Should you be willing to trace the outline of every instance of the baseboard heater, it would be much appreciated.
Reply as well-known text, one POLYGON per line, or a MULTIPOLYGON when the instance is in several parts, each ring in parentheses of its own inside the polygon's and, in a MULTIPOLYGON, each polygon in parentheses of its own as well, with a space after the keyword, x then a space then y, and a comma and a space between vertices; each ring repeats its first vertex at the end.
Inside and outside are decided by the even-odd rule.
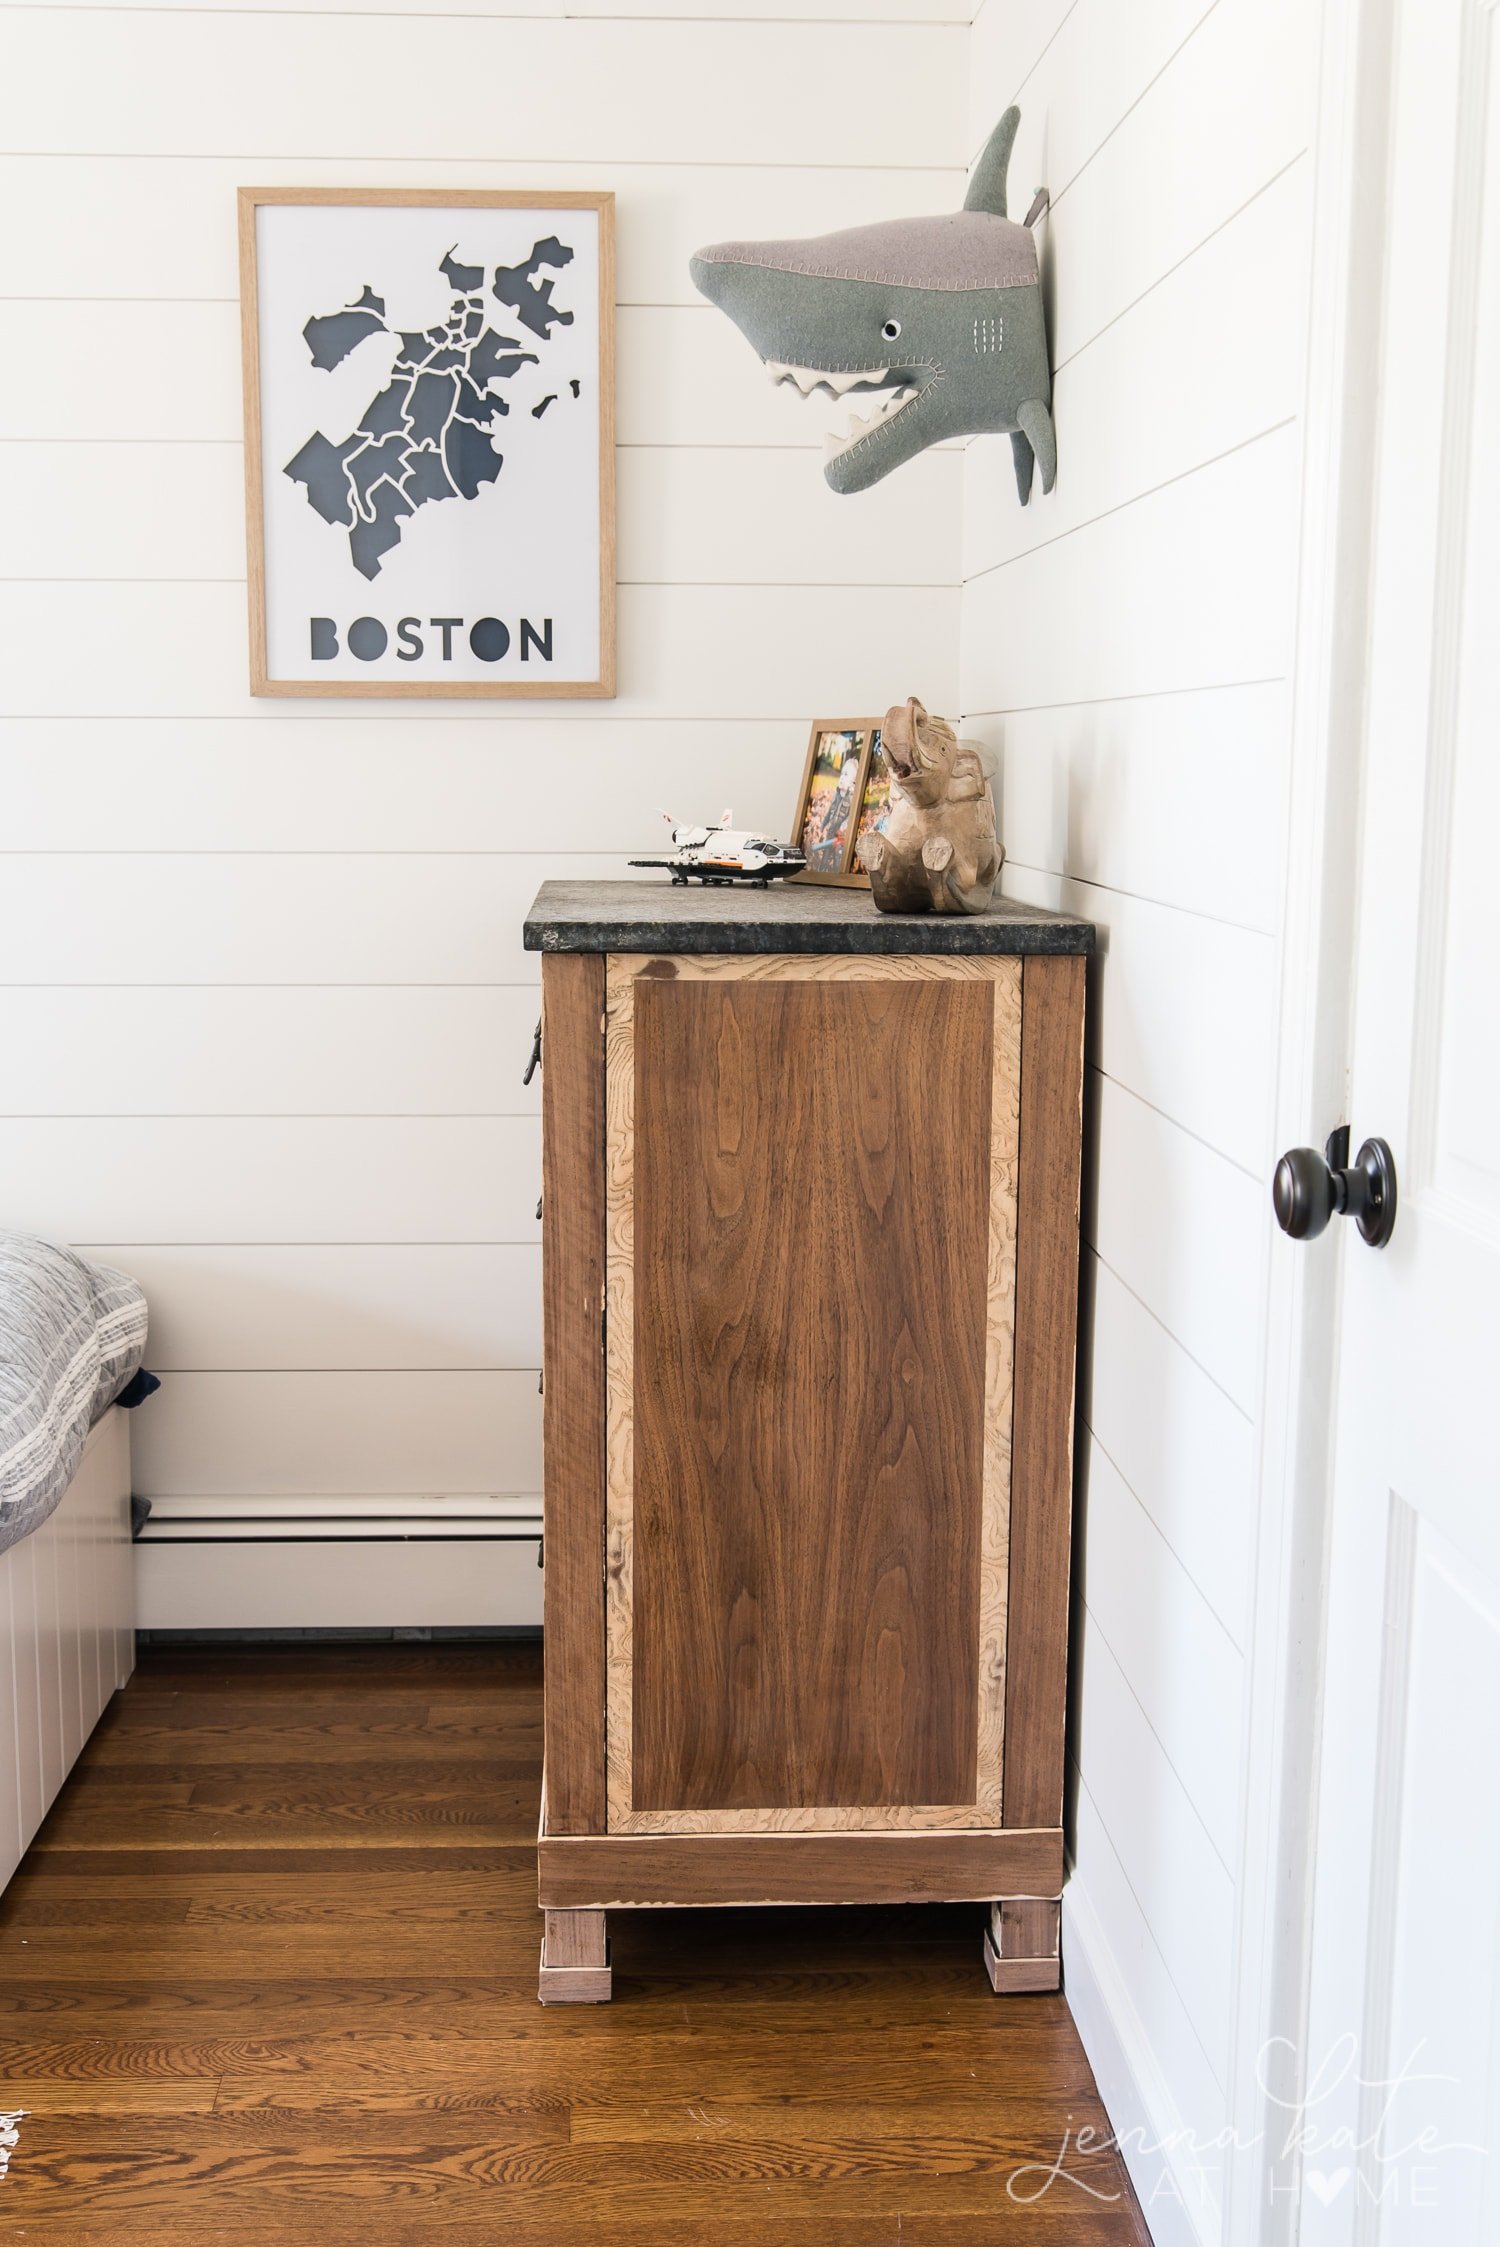
POLYGON ((540 1625, 542 1609, 540 1497, 532 1495, 467 1495, 426 1497, 264 1496, 158 1497, 139 1533, 135 1549, 139 1627, 149 1630, 465 1627, 540 1625))

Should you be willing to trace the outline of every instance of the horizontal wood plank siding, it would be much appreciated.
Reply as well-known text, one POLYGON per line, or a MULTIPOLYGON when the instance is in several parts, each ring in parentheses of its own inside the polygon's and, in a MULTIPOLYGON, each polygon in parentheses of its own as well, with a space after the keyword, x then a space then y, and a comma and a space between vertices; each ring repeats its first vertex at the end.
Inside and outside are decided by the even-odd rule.
POLYGON ((541 1491, 541 1401, 535 1371, 258 1371, 176 1372, 170 1379, 172 1411, 142 1416, 136 1438, 137 1490, 151 1498, 233 1493, 432 1497, 465 1494, 535 1495, 541 1491), (503 1483, 495 1475, 497 1460, 506 1463, 503 1483))
MULTIPOLYGON (((844 531, 798 432, 782 430, 783 443, 758 445, 733 437, 727 415, 723 443, 638 443, 621 448, 618 464, 619 580, 623 585, 693 583, 725 585, 889 583, 898 569, 903 584, 953 586, 963 461, 957 448, 931 450, 907 474, 876 486, 866 513, 868 538, 851 551, 844 531)), ((34 574, 56 580, 243 580, 245 573, 244 526, 229 504, 244 488, 238 442, 16 440, 4 448, 12 501, 0 523, 0 578, 34 574), (107 514, 97 506, 100 481, 107 478, 115 503, 107 514)))
POLYGON ((1088 883, 1014 869, 1007 886, 1011 894, 1108 925, 1108 973, 1097 976, 1098 1004, 1090 1024, 1089 1059, 1110 1079, 1254 1176, 1262 1173, 1268 1153, 1269 1088, 1266 1067, 1274 1005, 1274 946, 1271 938, 1215 920, 1206 920, 1088 883))
MULTIPOLYGON (((650 721, 617 717, 606 703, 587 718, 550 710, 527 725, 520 754, 497 755, 492 718, 453 702, 423 739, 420 788, 413 787, 409 719, 323 703, 315 716, 287 705, 270 724, 248 709, 216 719, 40 716, 6 722, 6 769, 11 788, 6 839, 12 853, 196 853, 442 856, 456 874, 470 855, 534 861, 517 883, 591 855, 599 873, 622 874, 625 854, 639 848, 643 770, 670 802, 733 800, 737 815, 753 825, 788 823, 806 749, 807 721, 801 711, 774 718, 682 716, 650 721), (131 780, 143 758, 160 778, 160 788, 144 793, 131 780)), ((535 962, 506 949, 494 962, 497 979, 535 982, 535 962)), ((413 915, 408 931, 412 955, 420 962, 425 926, 413 915)), ((494 862, 488 878, 499 888, 505 868, 494 862)))
POLYGON ((0 96, 0 139, 11 152, 144 154, 234 149, 245 161, 298 159, 308 150, 355 167, 369 154, 425 161, 493 158, 496 86, 508 88, 504 140, 510 161, 658 161, 665 149, 681 167, 733 162, 869 167, 876 148, 869 128, 893 84, 903 87, 900 162, 924 168, 961 165, 961 109, 968 40, 962 26, 868 23, 857 33, 830 21, 754 23, 636 18, 557 21, 433 15, 422 26, 422 84, 442 98, 412 100, 410 32, 401 21, 367 16, 356 40, 339 14, 118 8, 96 15, 81 63, 77 29, 69 11, 44 12, 27 34, 27 70, 8 75, 0 96))
POLYGON ((536 1238, 535 1198, 539 1176, 540 1120, 531 1118, 335 1116, 223 1118, 127 1117, 118 1119, 62 1117, 0 1120, 0 1168, 13 1183, 7 1214, 16 1226, 53 1236, 96 1241, 110 1234, 141 1241, 202 1243, 415 1241, 524 1243, 536 1238))
MULTIPOLYGON (((46 199, 46 230, 11 224, 0 230, 0 298, 148 299, 163 302, 235 301, 239 282, 235 231, 223 223, 237 187, 249 177, 245 158, 204 149, 191 152, 6 155, 0 158, 0 209, 19 214, 38 193, 46 199)), ((732 235, 744 225, 751 198, 766 235, 796 234, 816 205, 820 223, 835 227, 954 207, 959 164, 956 153, 933 165, 881 165, 870 156, 856 167, 830 165, 811 147, 802 165, 731 162, 683 166, 668 143, 648 158, 619 163, 587 149, 571 162, 552 156, 507 161, 491 149, 466 158, 446 153, 422 161, 423 184, 484 189, 612 190, 630 210, 617 242, 617 291, 620 308, 703 305, 688 274, 688 258, 702 243, 732 235)), ((257 156, 253 178, 268 186, 342 187, 350 183, 347 161, 308 148, 285 160, 257 156)), ((360 183, 387 188, 410 183, 410 165, 396 149, 363 153, 360 183)), ((852 0, 851 14, 867 19, 876 7, 852 0)), ((911 19, 919 10, 896 2, 900 14, 911 19)))
MULTIPOLYGON (((0 692, 6 821, 0 840, 0 979, 9 1031, 0 1068, 0 1165, 12 1188, 6 1220, 86 1247, 143 1277, 152 1298, 151 1362, 169 1378, 139 1434, 143 1490, 264 1500, 541 1492, 540 1085, 519 1083, 541 997, 519 923, 543 879, 617 877, 662 835, 661 810, 787 831, 813 709, 879 707, 917 683, 936 707, 956 708, 962 451, 939 448, 857 501, 827 491, 819 454, 836 408, 771 385, 753 351, 692 286, 687 259, 707 239, 804 232, 959 205, 970 0, 829 0, 812 18, 767 1, 503 0, 499 8, 126 5, 16 13, 0 111, 0 454, 9 498, 0 523, 0 692), (616 194, 621 694, 592 705, 253 701, 247 690, 236 188, 245 185, 610 190, 616 194), (899 138, 880 129, 891 86, 905 86, 899 138)), ((189 1620, 196 1582, 172 1590, 173 1622, 189 1620)), ((412 1599, 432 1623, 436 1575, 412 1599)))
POLYGON ((535 1239, 519 1243, 416 1243, 176 1245, 85 1241, 81 1252, 129 1270, 141 1280, 151 1304, 150 1359, 158 1372, 512 1371, 538 1368, 541 1348, 541 1243, 535 1239))
MULTIPOLYGON (((612 717, 786 717, 821 710, 863 711, 896 668, 931 681, 934 704, 952 701, 956 681, 955 594, 948 587, 909 587, 899 581, 888 585, 801 586, 625 585, 619 595, 623 665, 612 717)), ((135 581, 58 586, 38 581, 0 585, 0 710, 18 717, 58 713, 60 679, 66 684, 67 715, 230 716, 243 709, 244 587, 229 580, 171 584, 135 581), (92 652, 86 667, 72 661, 83 642, 92 652)), ((523 744, 532 719, 526 704, 514 702, 485 711, 483 722, 523 744)), ((655 840, 655 806, 637 813, 635 836, 621 838, 621 850, 655 840)), ((424 728, 452 722, 440 713, 455 703, 423 712, 424 728)), ((323 698, 335 721, 347 707, 335 698, 323 698)), ((809 454, 805 470, 816 479, 818 460, 809 454)), ((396 707, 377 700, 371 706, 392 715, 396 707)), ((274 715, 254 721, 273 728, 274 715)))
MULTIPOLYGON (((0 304, 0 333, 18 354, 43 302, 61 348, 53 383, 13 360, 0 368, 0 439, 61 446, 66 456, 86 431, 97 444, 240 448, 237 306, 234 299, 137 303, 112 297, 71 304, 46 298, 0 304), (97 395, 75 355, 103 348, 119 356, 117 381, 97 395), (154 376, 140 358, 154 348, 167 354, 154 376)), ((791 452, 814 472, 794 503, 803 520, 821 520, 843 544, 842 520, 815 469, 824 431, 837 423, 839 409, 822 394, 804 399, 793 385, 773 386, 738 332, 701 298, 692 303, 621 306, 617 318, 618 443, 623 450, 791 452)), ((948 471, 925 462, 860 506, 884 523, 899 522, 921 543, 938 527, 917 528, 923 498, 948 471)), ((860 541, 865 562, 851 562, 834 582, 853 582, 868 565, 868 541, 860 541)), ((956 504, 950 486, 943 528, 957 538, 956 504)), ((907 574, 892 568, 882 582, 907 583, 907 574)), ((234 527, 221 518, 219 551, 234 527)))
POLYGON ((1248 1639, 1248 1540, 1252 1517, 1254 1430, 1252 1421, 1211 1378, 1170 1330, 1106 1263, 1090 1252, 1085 1255, 1086 1328, 1092 1341, 1088 1419, 1095 1445, 1104 1451, 1237 1646, 1243 1651, 1248 1639), (1150 1414, 1139 1409, 1143 1395, 1156 1402, 1150 1414))
MULTIPOLYGON (((1221 2178, 1213 2155, 1190 2173, 1171 2147, 1212 2147, 1226 2120, 1240 1823, 1239 1767, 1252 1552, 1275 980, 1280 923, 1310 241, 1315 21, 1292 0, 1150 0, 1124 11, 1103 0, 984 0, 974 23, 970 153, 1008 97, 1023 109, 1011 177, 1049 185, 1052 207, 1040 230, 1060 439, 1056 492, 1019 510, 1001 448, 974 444, 965 461, 963 700, 966 730, 995 748, 1009 893, 1087 915, 1101 931, 1090 983, 1084 1229, 1084 1327, 1073 1733, 1074 1870, 1064 1909, 1064 1960, 1077 1930, 1080 1983, 1131 2079, 1129 2106, 1165 2148, 1182 2238, 1216 2239, 1221 2178)), ((1143 2193, 1159 2188, 1162 2161, 1134 2160, 1143 2193)))
POLYGON ((1280 680, 1257 685, 1164 692, 1088 703, 1068 702, 1004 713, 1003 813, 1011 883, 1046 874, 1264 934, 1274 933, 1279 908, 1280 806, 1287 731, 1287 690, 1280 680))
POLYGON ((522 1061, 531 1043, 539 1002, 530 986, 137 986, 127 1009, 108 986, 14 989, 6 997, 7 1044, 0 1056, 0 1115, 115 1115, 196 1117, 416 1115, 535 1117, 540 1105, 540 1085, 522 1086, 522 1061))

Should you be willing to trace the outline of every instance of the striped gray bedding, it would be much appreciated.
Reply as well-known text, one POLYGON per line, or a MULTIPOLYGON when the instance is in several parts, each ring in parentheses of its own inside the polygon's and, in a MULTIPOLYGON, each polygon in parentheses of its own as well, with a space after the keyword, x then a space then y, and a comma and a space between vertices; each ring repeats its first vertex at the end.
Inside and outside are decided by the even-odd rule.
POLYGON ((140 1368, 147 1334, 147 1303, 139 1284, 119 1271, 94 1264, 68 1250, 25 1235, 0 1231, 0 1553, 46 1520, 76 1472, 89 1430, 140 1368))

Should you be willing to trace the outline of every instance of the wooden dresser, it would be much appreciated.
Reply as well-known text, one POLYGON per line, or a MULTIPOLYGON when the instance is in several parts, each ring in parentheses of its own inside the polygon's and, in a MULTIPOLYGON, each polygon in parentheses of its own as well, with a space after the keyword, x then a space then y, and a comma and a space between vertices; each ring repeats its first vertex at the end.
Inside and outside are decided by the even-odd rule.
POLYGON ((594 882, 545 885, 526 922, 525 944, 543 954, 546 1773, 539 1855, 543 2001, 597 2001, 611 1994, 605 1913, 620 1906, 978 1899, 992 1903, 984 1959, 996 1989, 1057 1986, 1074 1382, 1086 923, 1004 903, 978 919, 878 916, 863 893, 798 885, 760 891, 594 882))

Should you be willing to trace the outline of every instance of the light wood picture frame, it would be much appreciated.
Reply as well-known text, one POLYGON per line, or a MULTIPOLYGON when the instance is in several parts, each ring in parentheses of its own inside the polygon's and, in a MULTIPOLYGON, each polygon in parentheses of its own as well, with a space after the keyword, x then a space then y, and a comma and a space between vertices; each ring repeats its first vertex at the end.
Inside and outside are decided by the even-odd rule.
POLYGON ((869 888, 870 884, 855 855, 856 844, 874 806, 871 793, 889 789, 879 748, 883 717, 818 719, 813 722, 791 829, 791 841, 808 852, 808 868, 790 878, 807 885, 869 888), (834 758, 841 758, 838 778, 830 788, 834 758))
POLYGON ((614 316, 613 194, 605 192, 248 188, 238 190, 251 694, 268 696, 610 698, 616 691, 614 316))

